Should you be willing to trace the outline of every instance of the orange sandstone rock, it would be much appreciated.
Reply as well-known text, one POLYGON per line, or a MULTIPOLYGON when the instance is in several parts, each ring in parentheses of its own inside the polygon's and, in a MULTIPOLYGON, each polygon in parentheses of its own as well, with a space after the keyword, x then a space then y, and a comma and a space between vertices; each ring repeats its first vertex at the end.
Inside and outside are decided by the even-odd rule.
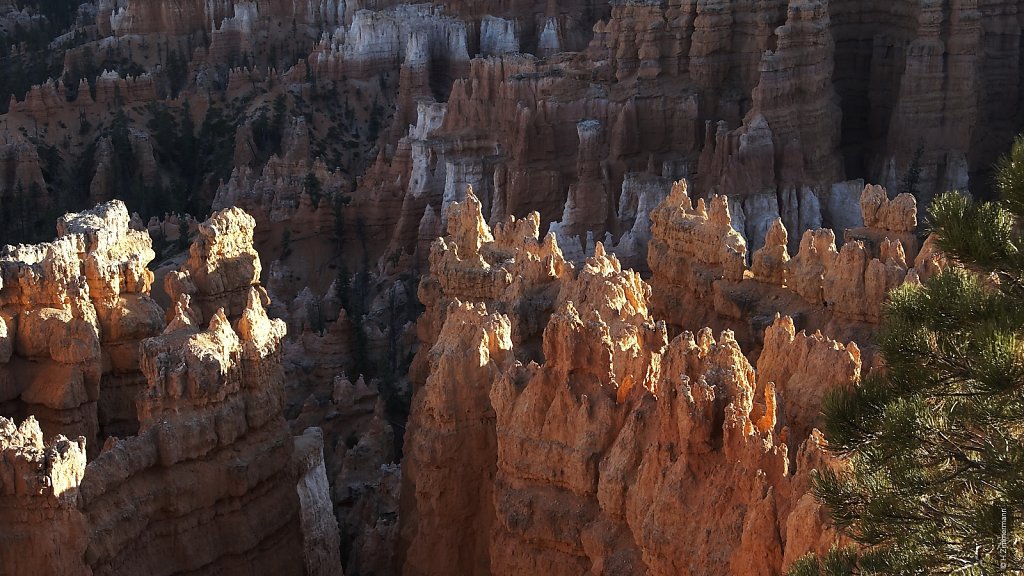
POLYGON ((29 246, 10 247, 0 258, 0 273, 4 277, 0 299, 0 311, 11 347, 0 368, 7 384, 1 401, 23 406, 24 411, 36 415, 48 439, 59 433, 85 436, 91 452, 98 449, 100 435, 132 434, 138 428, 133 397, 145 386, 138 365, 137 342, 163 330, 162 312, 149 296, 153 275, 145 266, 155 257, 148 234, 129 229, 129 216, 124 204, 116 200, 85 212, 63 216, 57 223, 58 238, 53 242, 29 246))
POLYGON ((85 450, 96 429, 73 442, 29 416, 20 428, 0 417, 0 520, 20 537, 0 543, 29 543, 32 550, 0 555, 0 571, 64 574, 118 574, 128 568, 155 575, 191 572, 232 573, 337 573, 337 534, 326 489, 320 450, 302 449, 296 458, 293 439, 282 414, 283 398, 281 356, 284 322, 268 318, 258 286, 239 281, 260 268, 244 213, 220 214, 207 223, 192 255, 206 254, 208 266, 198 270, 199 298, 240 291, 244 299, 229 315, 220 307, 202 324, 188 293, 180 292, 170 325, 163 331, 163 318, 147 295, 153 275, 144 268, 152 255, 146 233, 128 230, 129 217, 122 203, 115 202, 59 220, 57 242, 9 250, 2 261, 4 328, 17 327, 5 333, 1 351, 18 367, 22 357, 49 370, 43 387, 24 389, 19 398, 28 414, 95 414, 97 391, 102 408, 108 374, 124 377, 131 368, 145 375, 142 394, 123 401, 135 410, 135 428, 121 438, 108 436, 101 452, 86 464, 85 450), (121 365, 117 349, 135 339, 134 364, 121 365), (56 367, 72 380, 48 380, 56 367), (77 407, 48 412, 48 404, 77 407))
MULTIPOLYGON (((814 428, 819 398, 829 389, 852 385, 859 376, 860 358, 856 345, 842 346, 818 336, 794 335, 792 320, 780 320, 770 332, 762 354, 763 376, 753 369, 729 331, 716 341, 709 330, 681 335, 669 343, 667 328, 650 314, 652 289, 598 243, 590 259, 545 278, 558 291, 553 308, 536 308, 544 330, 539 354, 530 350, 530 338, 517 339, 510 318, 492 311, 504 307, 511 280, 491 268, 513 266, 535 249, 536 235, 528 221, 514 221, 490 234, 474 196, 453 206, 448 227, 462 240, 446 239, 435 244, 431 273, 420 289, 437 303, 453 300, 431 353, 426 384, 417 390, 410 422, 402 516, 407 572, 424 574, 485 569, 494 574, 545 573, 778 574, 803 552, 826 550, 838 537, 824 527, 825 516, 808 492, 811 469, 832 465, 814 428), (451 282, 452 270, 476 270, 473 283, 451 282), (449 287, 477 304, 449 299, 449 287), (437 554, 459 542, 458 553, 437 554)), ((700 207, 679 206, 680 186, 665 221, 686 228, 675 237, 685 240, 722 237, 739 239, 722 259, 736 259, 742 272, 742 239, 730 232, 724 202, 715 221, 700 207)), ((722 261, 701 253, 703 267, 722 271, 722 261)), ((421 324, 421 337, 430 335, 429 325, 421 324)))

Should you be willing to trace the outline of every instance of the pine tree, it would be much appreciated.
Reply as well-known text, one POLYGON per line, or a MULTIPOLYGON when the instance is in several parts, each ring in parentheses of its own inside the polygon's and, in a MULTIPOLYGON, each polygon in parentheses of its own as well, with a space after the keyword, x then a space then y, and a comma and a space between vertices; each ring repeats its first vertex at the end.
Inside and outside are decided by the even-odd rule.
POLYGON ((1024 188, 1024 136, 998 166, 999 202, 980 204, 954 192, 941 196, 933 204, 930 224, 942 250, 959 264, 920 286, 907 285, 891 293, 879 346, 886 368, 850 390, 829 395, 824 406, 826 436, 833 452, 849 457, 849 468, 818 472, 814 492, 828 508, 837 527, 860 546, 832 551, 826 558, 805 557, 792 568, 790 575, 845 574, 948 574, 979 575, 1021 573, 1024 568, 1024 422, 1024 188))
POLYGON ((923 169, 922 163, 924 150, 924 145, 922 143, 918 145, 910 164, 899 185, 898 193, 905 193, 913 195, 915 198, 920 199, 917 187, 921 177, 923 169))

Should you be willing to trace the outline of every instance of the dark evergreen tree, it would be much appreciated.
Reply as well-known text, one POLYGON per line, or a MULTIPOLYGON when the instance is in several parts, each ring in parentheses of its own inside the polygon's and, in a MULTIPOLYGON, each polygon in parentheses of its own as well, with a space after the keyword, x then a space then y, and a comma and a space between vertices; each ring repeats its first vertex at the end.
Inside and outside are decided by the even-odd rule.
POLYGON ((163 162, 173 161, 178 153, 178 128, 176 120, 165 104, 151 103, 146 107, 151 115, 151 119, 147 123, 147 127, 155 142, 158 159, 163 162))
POLYGON ((13 237, 17 242, 27 242, 30 230, 27 217, 28 213, 29 204, 24 185, 19 178, 14 189, 13 197, 10 204, 11 205, 13 237))
POLYGON ((186 174, 193 174, 195 171, 197 147, 194 124, 191 109, 190 102, 186 99, 183 104, 181 112, 180 133, 178 139, 178 160, 181 170, 186 174))
POLYGON ((190 244, 190 238, 188 220, 184 215, 180 214, 178 216, 179 220, 178 231, 179 235, 178 240, 178 250, 185 251, 189 250, 190 244))
POLYGON ((140 194, 138 173, 138 163, 135 157, 129 129, 129 120, 123 109, 119 108, 116 112, 109 131, 112 150, 111 167, 112 174, 111 183, 113 197, 124 200, 130 211, 138 211, 144 216, 152 215, 145 212, 144 199, 140 194))
POLYGON ((886 368, 852 389, 829 395, 824 404, 826 434, 832 451, 849 457, 850 467, 841 471, 821 471, 815 479, 815 493, 830 511, 837 526, 861 546, 834 551, 825 558, 805 557, 792 568, 791 575, 844 574, 1018 574, 1024 571, 1024 524, 1020 523, 1024 502, 1024 211, 1024 138, 1020 138, 998 169, 999 202, 980 204, 954 192, 941 196, 933 204, 930 224, 942 250, 959 264, 921 286, 906 285, 892 293, 879 346, 886 368))
POLYGON ((313 202, 314 206, 318 205, 323 193, 322 184, 313 172, 309 172, 304 179, 303 186, 305 192, 309 194, 313 202))
POLYGON ((918 186, 923 169, 922 164, 924 149, 923 143, 918 145, 910 164, 899 185, 898 193, 904 193, 911 194, 920 201, 921 199, 919 195, 918 186))

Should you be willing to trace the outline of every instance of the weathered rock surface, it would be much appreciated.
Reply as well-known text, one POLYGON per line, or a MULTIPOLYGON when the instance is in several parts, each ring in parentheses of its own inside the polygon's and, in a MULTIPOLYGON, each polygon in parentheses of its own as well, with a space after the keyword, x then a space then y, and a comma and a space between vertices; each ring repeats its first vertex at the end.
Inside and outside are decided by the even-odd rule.
POLYGON ((5 573, 18 574, 50 573, 55 574, 87 574, 82 559, 88 540, 85 518, 75 505, 79 495, 79 485, 86 467, 85 437, 69 440, 62 435, 44 443, 43 434, 36 419, 29 417, 18 426, 11 420, 0 416, 0 517, 5 537, 0 540, 0 559, 5 573))
MULTIPOLYGON (((401 521, 407 573, 489 572, 714 574, 779 573, 805 552, 826 550, 836 540, 808 489, 811 469, 834 465, 822 450, 824 441, 815 430, 818 403, 828 389, 855 384, 861 372, 857 345, 844 346, 817 335, 795 334, 791 319, 777 319, 766 340, 762 371, 755 371, 728 330, 716 341, 708 329, 669 340, 666 325, 650 315, 652 288, 596 243, 594 254, 580 264, 542 267, 546 298, 530 298, 531 312, 508 307, 507 293, 527 284, 510 271, 536 263, 537 216, 489 230, 472 192, 449 209, 448 237, 437 241, 432 250, 431 273, 420 286, 428 311, 419 325, 421 339, 432 344, 425 385, 417 389, 411 418, 401 521), (446 312, 431 319, 442 302, 446 312)), ((735 272, 743 282, 745 244, 731 228, 725 199, 715 199, 713 211, 675 204, 687 191, 680 183, 655 218, 655 237, 671 229, 678 241, 721 247, 693 266, 709 287, 735 272)), ((678 261, 706 253, 694 248, 678 261)), ((784 252, 785 238, 774 240, 784 252)))
POLYGON ((791 438, 803 438, 809 435, 813 424, 817 421, 824 396, 829 390, 816 379, 827 373, 836 377, 838 382, 847 383, 856 382, 861 371, 861 357, 859 348, 852 342, 845 345, 826 338, 820 332, 809 336, 806 332, 796 333, 792 318, 784 317, 775 321, 765 332, 764 347, 757 363, 758 386, 762 389, 772 385, 783 401, 776 404, 776 421, 779 426, 789 427, 791 438))
POLYGON ((652 273, 651 284, 654 289, 653 310, 668 322, 684 329, 695 330, 704 325, 733 328, 744 345, 757 348, 761 333, 777 313, 795 316, 802 327, 822 331, 832 338, 869 340, 880 319, 887 292, 918 273, 909 271, 914 261, 906 255, 903 241, 916 252, 917 240, 912 231, 916 223, 916 204, 908 194, 889 201, 883 188, 868 186, 861 192, 867 226, 847 231, 847 241, 839 250, 831 229, 805 230, 796 253, 790 256, 788 233, 778 217, 765 237, 765 245, 753 254, 751 269, 747 269, 743 239, 732 227, 728 204, 717 196, 708 211, 700 198, 695 209, 684 183, 679 183, 669 197, 652 213, 653 235, 648 257, 652 273))
POLYGON ((148 234, 129 229, 129 216, 124 204, 117 200, 90 211, 65 216, 57 222, 58 239, 47 244, 8 246, 0 258, 0 271, 3 277, 0 294, 0 321, 4 326, 5 353, 0 357, 1 403, 8 414, 23 416, 34 414, 48 439, 60 434, 86 437, 91 455, 97 451, 104 436, 133 434, 138 428, 134 397, 144 388, 145 380, 139 371, 138 342, 163 330, 162 311, 149 296, 153 275, 145 266, 155 257, 148 234))
MULTIPOLYGON (((71 194, 103 201, 119 189, 118 153, 107 125, 118 109, 128 116, 134 185, 149 191, 177 185, 177 156, 147 123, 163 107, 194 134, 223 136, 188 201, 229 209, 188 231, 197 241, 184 264, 157 285, 166 314, 150 298, 152 242, 127 229, 119 207, 62 220, 55 243, 6 249, 0 259, 0 414, 39 425, 40 433, 4 430, 12 460, 39 471, 85 448, 93 461, 61 493, 3 500, 0 510, 41 551, 16 570, 118 572, 137 562, 150 572, 282 570, 275 555, 292 555, 290 570, 338 572, 337 547, 352 573, 552 572, 777 573, 802 553, 833 542, 806 487, 806 470, 825 464, 813 426, 821 393, 856 380, 861 361, 871 366, 872 340, 888 289, 931 276, 948 264, 930 239, 921 246, 915 212, 936 191, 985 183, 984 170, 1024 124, 1019 42, 1024 14, 1012 0, 960 1, 747 0, 436 2, 413 6, 390 0, 287 2, 102 0, 79 10, 88 42, 66 51, 65 78, 90 70, 76 85, 49 80, 12 99, 0 136, 0 233, 19 238, 49 222, 71 194), (404 448, 375 380, 352 374, 354 344, 397 367, 414 337, 420 344, 409 378, 419 387, 404 448), (358 318, 341 309, 347 272, 366 280, 358 318), (425 312, 414 326, 394 310, 410 302, 419 275, 425 312), (909 195, 892 198, 868 181, 897 189, 916 162, 922 170, 909 195), (133 72, 90 71, 105 52, 133 72), (180 82, 171 82, 171 51, 186 63, 180 82), (60 184, 84 165, 88 174, 66 194, 60 184), (279 392, 282 355, 288 375, 287 398, 279 392), (322 448, 313 433, 293 439, 310 425, 323 428, 322 448), (341 529, 338 538, 324 509, 332 505, 341 529), (156 365, 156 387, 139 366, 156 365), (56 526, 43 532, 35 507, 56 526), (213 526, 235 538, 204 537, 213 526)), ((159 251, 178 235, 178 217, 156 215, 159 251)), ((33 19, 0 0, 0 28, 33 19)))
MULTIPOLYGON (((296 229, 306 229, 320 233, 329 232, 333 222, 330 194, 335 191, 339 193, 349 188, 349 184, 338 172, 329 170, 322 160, 313 158, 309 150, 310 138, 305 118, 293 118, 282 138, 283 156, 272 156, 259 173, 246 162, 236 158, 236 166, 229 180, 218 189, 213 205, 215 211, 235 206, 242 208, 258 222, 268 224, 287 221, 296 229), (315 181, 318 190, 307 190, 311 181, 315 181)), ((236 152, 251 149, 252 143, 244 140, 236 145, 236 152)))
POLYGON ((714 282, 722 279, 739 283, 743 278, 747 249, 744 238, 733 229, 726 197, 715 196, 708 206, 703 199, 698 199, 694 209, 685 181, 674 185, 672 193, 651 215, 653 237, 649 252, 649 263, 656 278, 662 278, 671 283, 690 287, 699 296, 709 296, 714 282))
POLYGON ((410 504, 402 509, 402 537, 406 547, 404 574, 490 573, 492 569, 489 548, 493 509, 496 443, 493 412, 488 397, 490 386, 511 358, 511 327, 507 317, 488 314, 485 305, 462 304, 456 301, 447 308, 445 323, 431 351, 430 376, 415 398, 407 434, 406 455, 403 465, 403 499, 410 504))
POLYGON ((255 288, 264 304, 268 302, 265 291, 258 285, 262 267, 258 254, 251 243, 256 223, 252 217, 239 208, 229 208, 216 213, 206 222, 199 226, 197 239, 190 247, 188 259, 180 270, 166 276, 164 289, 173 302, 177 302, 184 296, 188 296, 194 313, 200 322, 208 322, 221 308, 227 316, 236 317, 244 310, 251 295, 251 290, 255 288))
POLYGON ((916 235, 917 221, 917 201, 911 194, 903 193, 890 200, 885 187, 867 185, 860 196, 860 205, 864 227, 848 229, 844 232, 845 241, 858 240, 863 241, 873 256, 879 257, 882 244, 887 240, 900 243, 905 251, 908 262, 912 262, 916 257, 920 243, 916 235))
POLYGON ((443 326, 448 308, 456 299, 473 302, 488 302, 489 311, 504 313, 510 323, 510 339, 525 354, 539 352, 538 339, 544 328, 547 315, 553 311, 559 291, 560 279, 571 272, 572 265, 565 260, 553 234, 549 234, 541 241, 539 237, 539 215, 535 213, 520 221, 511 216, 491 232, 482 215, 480 201, 468 190, 465 201, 450 205, 448 222, 448 239, 439 239, 431 246, 430 273, 421 280, 418 294, 426 309, 416 325, 421 345, 411 369, 411 376, 415 382, 424 382, 429 372, 429 351, 437 340, 443 326))
MULTIPOLYGON (((735 226, 752 251, 760 248, 775 218, 782 218, 794 253, 804 232, 829 224, 843 242, 845 229, 862 225, 853 219, 861 186, 844 203, 831 188, 849 178, 862 178, 896 188, 920 142, 924 145, 922 177, 916 186, 925 200, 938 190, 963 186, 982 166, 967 149, 990 149, 988 139, 974 135, 970 119, 997 97, 981 89, 968 61, 993 74, 983 63, 1017 50, 1001 40, 1020 28, 1019 17, 994 18, 1007 7, 963 5, 942 12, 935 6, 903 2, 865 6, 843 1, 699 2, 618 3, 597 26, 586 53, 538 61, 497 48, 482 50, 486 57, 468 62, 468 78, 454 81, 441 125, 431 127, 431 140, 410 150, 411 140, 386 149, 355 195, 375 215, 371 235, 390 250, 414 251, 414 229, 432 207, 443 217, 445 206, 461 198, 465 184, 473 185, 490 224, 538 210, 543 228, 554 221, 568 259, 579 262, 591 247, 587 232, 613 250, 628 230, 615 225, 616 206, 606 206, 606 192, 624 187, 626 175, 655 165, 653 175, 668 178, 693 177, 696 195, 709 200, 713 193, 728 195, 735 226), (583 124, 600 127, 598 138, 583 138, 577 128, 583 124), (940 141, 964 142, 947 155, 940 141), (936 64, 945 53, 949 66, 936 64), (929 133, 925 125, 945 126, 929 133)), ((510 42, 509 21, 484 20, 486 46, 510 42)), ((540 38, 555 42, 561 21, 539 18, 540 38)), ((1000 76, 1003 102, 1020 98, 1019 83, 1000 76)), ((414 117, 402 113, 396 137, 414 117)), ((917 253, 904 238, 907 254, 917 253)), ((624 246, 637 244, 627 235, 624 246)))
POLYGON ((295 437, 295 459, 298 464, 299 482, 297 486, 301 509, 301 527, 306 548, 305 561, 306 575, 343 575, 340 554, 341 546, 337 521, 334 515, 323 451, 323 432, 317 428, 307 428, 301 436, 295 437))
MULTIPOLYGON (((95 363, 93 376, 102 407, 107 363, 132 362, 122 371, 141 370, 145 380, 140 394, 117 400, 135 409, 136 432, 106 439, 101 453, 86 464, 87 437, 66 441, 59 426, 42 430, 33 414, 52 415, 21 395, 28 416, 19 429, 9 420, 0 418, 0 450, 9 476, 0 476, 0 514, 14 531, 30 544, 33 552, 2 554, 4 573, 115 574, 130 570, 153 574, 200 573, 339 573, 338 538, 327 489, 320 444, 294 452, 293 439, 283 415, 281 344, 286 325, 267 316, 258 283, 259 260, 252 247, 252 219, 239 210, 223 211, 206 222, 175 287, 191 281, 190 290, 173 292, 178 300, 165 330, 159 308, 146 296, 153 276, 144 266, 152 257, 146 233, 129 230, 127 210, 117 201, 59 220, 57 242, 9 250, 4 261, 4 310, 21 305, 14 353, 69 366, 67 374, 95 363), (223 305, 208 316, 201 303, 223 305), (136 352, 117 350, 134 340, 136 352), (164 332, 149 338, 155 328, 164 332)), ((82 377, 71 382, 43 379, 57 398, 74 398, 74 386, 84 386, 82 377)), ((97 410, 86 395, 76 411, 97 410)), ((94 427, 89 437, 98 440, 94 427)))

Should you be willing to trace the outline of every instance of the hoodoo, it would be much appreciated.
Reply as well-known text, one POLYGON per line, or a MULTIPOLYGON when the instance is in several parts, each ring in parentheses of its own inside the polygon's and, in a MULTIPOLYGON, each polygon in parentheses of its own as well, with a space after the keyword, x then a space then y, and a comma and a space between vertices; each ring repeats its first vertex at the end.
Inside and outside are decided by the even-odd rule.
MULTIPOLYGON (((1024 143, 1024 4, 1019 0, 570 0, 566 1, 236 0, 0 0, 0 575, 52 574, 571 575, 804 575, 871 571, 904 533, 922 552, 890 573, 922 572, 934 543, 920 535, 964 501, 1004 502, 986 493, 1002 476, 973 483, 995 444, 942 429, 997 422, 1005 452, 994 468, 1017 479, 1018 418, 1010 403, 974 399, 1004 392, 1020 363, 1018 305, 992 308, 1021 284, 1016 255, 1024 143), (964 478, 955 499, 886 499, 905 525, 871 524, 889 484, 935 485, 964 478), (886 464, 908 456, 870 448, 896 433, 918 458, 910 468, 886 464), (967 386, 963 404, 921 395, 938 382, 967 386), (914 433, 939 427, 945 436, 923 446, 914 433), (878 492, 843 498, 839 487, 867 485, 878 492)), ((994 558, 1022 571, 1018 523, 990 526, 975 506, 941 529, 945 554, 981 571, 994 558), (949 546, 978 541, 973 557, 949 546)))

